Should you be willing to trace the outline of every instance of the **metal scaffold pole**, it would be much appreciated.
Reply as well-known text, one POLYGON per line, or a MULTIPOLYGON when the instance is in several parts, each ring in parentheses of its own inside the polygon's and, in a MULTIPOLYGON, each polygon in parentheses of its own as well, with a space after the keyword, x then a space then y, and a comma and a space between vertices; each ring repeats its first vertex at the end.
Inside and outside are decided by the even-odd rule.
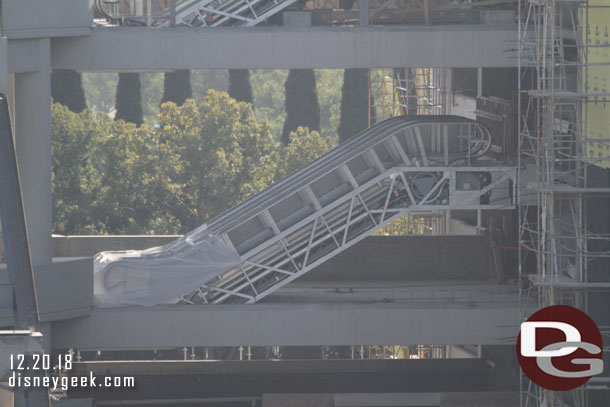
MULTIPOLYGON (((523 178, 528 171, 536 176, 520 193, 519 220, 519 261, 521 316, 523 321, 536 310, 529 306, 533 298, 539 308, 554 305, 569 305, 586 311, 600 326, 606 349, 610 343, 607 315, 597 310, 610 307, 610 221, 604 210, 610 201, 610 185, 607 178, 610 167, 610 130, 604 123, 610 113, 607 103, 610 95, 606 82, 610 79, 610 43, 608 39, 610 4, 596 0, 569 1, 561 0, 531 0, 519 2, 519 112, 519 177, 523 178), (590 9, 596 9, 596 21, 591 20, 590 9)), ((521 384, 521 406, 597 406, 607 402, 610 392, 608 386, 587 384, 570 392, 553 392, 537 387, 523 376, 521 384)))

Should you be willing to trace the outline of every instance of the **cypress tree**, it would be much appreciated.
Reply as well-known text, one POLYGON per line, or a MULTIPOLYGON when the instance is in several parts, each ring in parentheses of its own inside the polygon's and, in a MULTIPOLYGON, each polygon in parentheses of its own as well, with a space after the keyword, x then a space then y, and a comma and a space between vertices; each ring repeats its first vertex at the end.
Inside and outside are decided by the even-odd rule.
MULTIPOLYGON (((368 69, 345 69, 342 90, 342 95, 340 111, 340 122, 338 128, 339 141, 342 142, 355 135, 369 126, 369 73, 368 69)), ((375 121, 375 114, 374 101, 371 94, 370 104, 371 108, 370 114, 371 120, 371 126, 375 121)))
POLYGON ((141 103, 141 92, 140 77, 139 73, 119 73, 119 78, 117 88, 115 103, 116 114, 115 115, 115 120, 123 120, 134 123, 139 126, 143 123, 143 113, 141 103))
POLYGON ((229 72, 229 83, 228 92, 230 96, 234 99, 238 101, 246 102, 252 104, 253 102, 253 95, 252 88, 250 82, 250 74, 249 70, 245 69, 230 69, 229 72))
POLYGON ((183 104, 185 100, 192 97, 192 90, 190 82, 190 70, 177 70, 172 72, 166 72, 164 75, 164 92, 160 103, 162 104, 170 101, 179 106, 183 104))
POLYGON ((57 69, 52 71, 51 78, 51 94, 54 101, 63 105, 73 112, 78 113, 82 112, 87 107, 86 100, 82 84, 82 78, 80 73, 74 70, 62 69, 57 69))
POLYGON ((286 116, 281 137, 282 142, 287 144, 289 140, 289 134, 300 126, 307 127, 312 131, 320 131, 320 108, 317 96, 315 74, 313 69, 291 69, 285 83, 285 106, 286 116))

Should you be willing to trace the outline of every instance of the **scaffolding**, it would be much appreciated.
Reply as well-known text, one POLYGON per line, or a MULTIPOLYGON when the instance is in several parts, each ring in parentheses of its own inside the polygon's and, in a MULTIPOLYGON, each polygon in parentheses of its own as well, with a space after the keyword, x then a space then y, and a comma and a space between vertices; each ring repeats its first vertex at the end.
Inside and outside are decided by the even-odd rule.
MULTIPOLYGON (((381 70, 381 118, 385 119, 398 116, 409 115, 446 115, 445 102, 446 77, 444 68, 390 68, 381 70)), ((444 211, 434 211, 436 212, 406 215, 376 233, 382 235, 431 234, 440 235, 445 234, 448 229, 446 216, 444 211)))
MULTIPOLYGON (((542 307, 562 304, 577 307, 590 314, 600 327, 606 351, 610 342, 610 331, 607 310, 610 303, 610 221, 605 213, 610 197, 607 169, 610 163, 610 129, 607 125, 610 109, 607 104, 610 98, 610 45, 608 35, 610 4, 607 0, 531 0, 519 2, 519 112, 519 177, 521 186, 519 220, 519 263, 521 316, 524 320, 535 311, 531 305, 542 307)), ((586 385, 570 392, 552 392, 536 386, 523 376, 521 382, 521 406, 589 406, 606 405, 610 391, 610 377, 595 377, 586 385)))
POLYGON ((382 71, 381 79, 382 97, 382 117, 386 118, 403 115, 440 115, 445 114, 444 94, 445 84, 445 70, 441 68, 395 68, 382 71))

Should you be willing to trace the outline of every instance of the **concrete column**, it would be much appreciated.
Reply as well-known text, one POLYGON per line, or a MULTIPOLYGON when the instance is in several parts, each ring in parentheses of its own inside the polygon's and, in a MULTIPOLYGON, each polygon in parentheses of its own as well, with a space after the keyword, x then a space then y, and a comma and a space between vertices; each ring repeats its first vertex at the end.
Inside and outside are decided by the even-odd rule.
POLYGON ((32 264, 41 264, 50 263, 52 259, 52 207, 51 184, 51 122, 50 103, 51 99, 50 78, 50 39, 36 39, 37 48, 38 70, 34 72, 14 74, 14 133, 24 206, 32 260, 32 264))
POLYGON ((176 0, 170 0, 169 22, 171 28, 172 27, 175 27, 176 23, 176 0))
POLYGON ((369 0, 359 0, 359 25, 362 26, 369 26, 369 0))

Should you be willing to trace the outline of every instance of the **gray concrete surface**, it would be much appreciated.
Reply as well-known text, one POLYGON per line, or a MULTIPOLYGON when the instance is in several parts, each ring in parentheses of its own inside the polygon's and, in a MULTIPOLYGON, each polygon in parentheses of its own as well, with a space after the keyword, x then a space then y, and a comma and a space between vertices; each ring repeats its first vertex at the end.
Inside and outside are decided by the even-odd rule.
POLYGON ((91 257, 85 258, 53 259, 53 263, 34 267, 37 296, 41 322, 47 322, 72 318, 88 315, 93 307, 93 266, 91 257))
MULTIPOLYGON (((482 236, 371 236, 321 265, 305 275, 298 281, 369 281, 373 280, 394 281, 447 280, 461 280, 484 279, 494 275, 490 260, 489 238, 482 236)), ((178 235, 153 235, 69 236, 53 235, 53 257, 66 257, 93 256, 101 251, 120 250, 139 250, 166 244, 179 237, 178 235)))
POLYGON ((295 407, 335 407, 334 399, 334 395, 330 394, 263 394, 262 407, 284 407, 288 406, 295 407))
POLYGON ((396 281, 483 279, 493 275, 490 259, 489 238, 482 236, 371 236, 321 265, 302 277, 301 281, 373 280, 396 281))
MULTIPOLYGON (((453 281, 449 280, 439 281, 401 281, 383 280, 355 281, 348 278, 342 281, 308 281, 298 280, 290 284, 263 300, 263 303, 276 304, 365 304, 388 303, 404 304, 412 308, 423 307, 434 305, 444 308, 462 305, 475 308, 482 304, 490 304, 503 305, 515 302, 518 296, 518 291, 516 287, 511 285, 498 285, 490 281, 453 281)), ((372 270, 369 274, 373 278, 376 272, 372 270)))
POLYGON ((92 235, 84 235, 80 236, 76 235, 67 236, 57 235, 53 235, 53 257, 69 257, 92 256, 102 251, 137 250, 146 249, 166 244, 180 237, 179 235, 114 235, 110 236, 92 235))
MULTIPOLYGON (((93 282, 92 259, 88 258, 75 258, 65 259, 57 258, 51 263, 34 266, 34 276, 40 321, 44 323, 47 322, 84 316, 89 314, 93 305, 93 282)), ((0 269, 0 327, 7 327, 13 325, 14 319, 12 311, 13 305, 13 298, 12 291, 7 282, 8 278, 6 264, 1 264, 0 269)))
MULTIPOLYGON (((422 407, 426 406, 435 407, 515 407, 519 406, 519 392, 464 392, 462 393, 387 393, 377 394, 365 393, 335 394, 333 407, 422 407)), ((268 406, 263 403, 263 407, 268 406)))
POLYGON ((36 59, 36 72, 21 73, 15 74, 15 114, 14 133, 21 183, 22 192, 32 260, 33 264, 51 263, 52 253, 51 231, 52 227, 51 168, 51 122, 50 61, 50 39, 33 40, 36 53, 31 57, 36 59))
POLYGON ((285 27, 311 27, 311 12, 305 11, 283 11, 282 14, 282 25, 285 27))
POLYGON ((53 38, 52 67, 57 68, 116 71, 225 68, 370 68, 400 66, 405 67, 516 67, 515 53, 507 51, 515 46, 516 27, 490 27, 481 25, 441 26, 343 27, 287 28, 283 27, 190 29, 102 28, 92 29, 89 37, 53 38))
POLYGON ((455 288, 453 282, 431 286, 417 285, 396 287, 395 282, 377 282, 375 287, 368 283, 359 285, 352 283, 310 287, 306 286, 288 287, 268 297, 266 302, 254 304, 201 306, 193 305, 159 306, 150 308, 132 307, 109 309, 94 309, 88 317, 53 323, 53 349, 134 349, 190 346, 345 345, 392 344, 501 344, 513 341, 518 331, 518 295, 515 287, 470 282, 455 288))
MULTIPOLYGON (((23 73, 36 72, 40 63, 40 50, 39 52, 40 43, 39 39, 12 39, 7 41, 7 64, 9 73, 23 73)), ((50 59, 50 54, 47 55, 50 59)))
POLYGON ((57 1, 35 0, 3 0, 2 4, 1 23, 5 35, 10 38, 36 38, 58 36, 87 35, 93 21, 93 0, 65 0, 57 1))

